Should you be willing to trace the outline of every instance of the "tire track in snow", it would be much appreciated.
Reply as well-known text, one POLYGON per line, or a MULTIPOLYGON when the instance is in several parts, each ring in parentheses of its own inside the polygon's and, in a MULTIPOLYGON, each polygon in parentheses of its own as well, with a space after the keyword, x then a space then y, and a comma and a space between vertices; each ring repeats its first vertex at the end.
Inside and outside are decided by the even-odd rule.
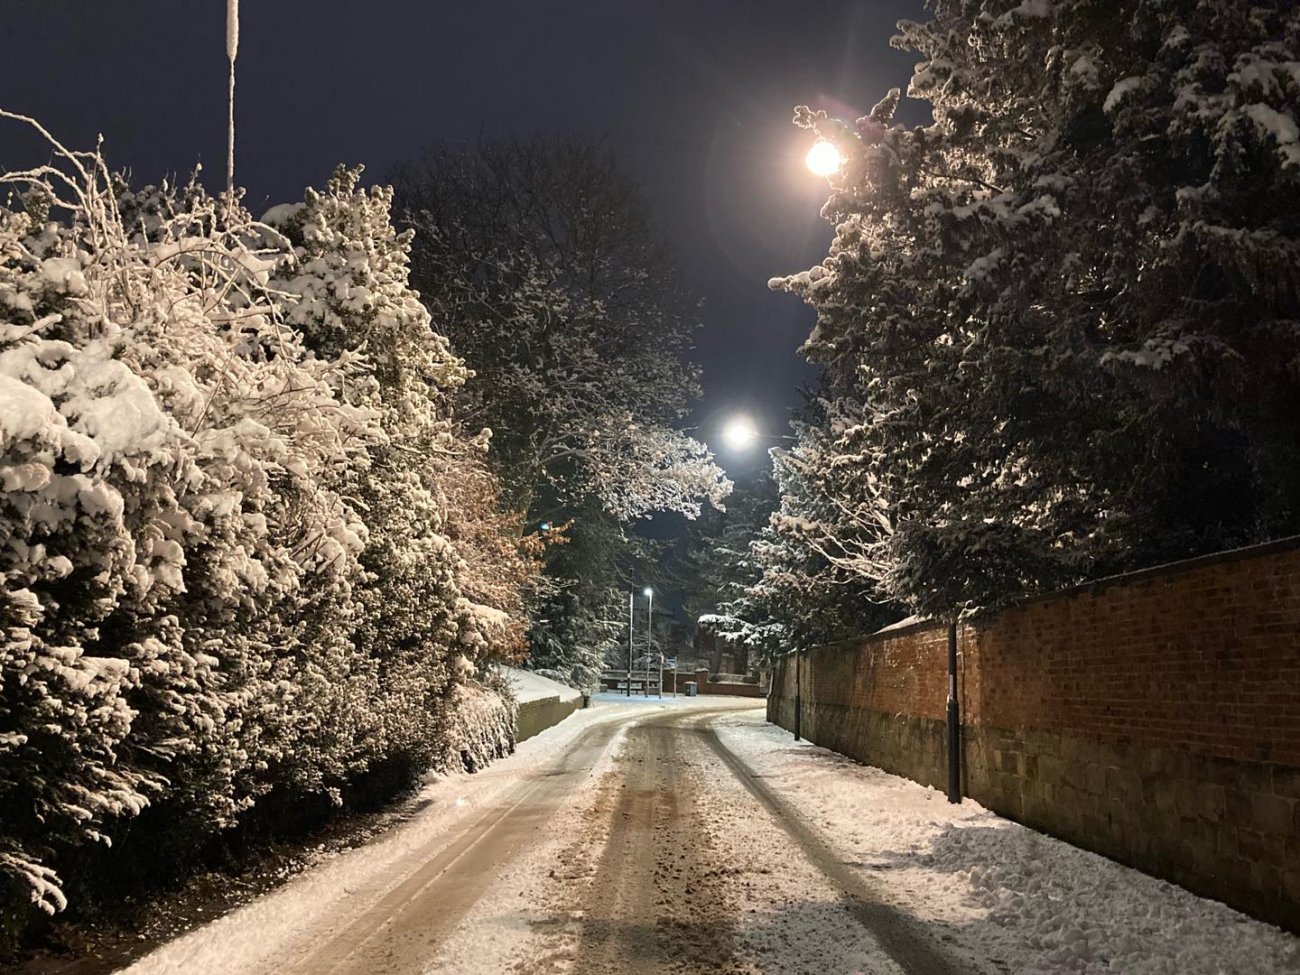
POLYGON ((518 975, 576 972, 594 975, 683 975, 706 972, 739 975, 807 975, 811 973, 903 975, 904 970, 846 908, 841 891, 803 853, 775 813, 761 804, 707 744, 698 723, 721 715, 696 711, 663 715, 633 725, 588 811, 585 834, 562 852, 541 897, 544 913, 532 923, 543 936, 532 956, 511 969, 518 975))
POLYGON ((583 897, 582 934, 576 946, 576 969, 594 975, 620 975, 624 973, 745 972, 734 960, 736 918, 725 889, 728 877, 697 869, 713 860, 707 837, 698 827, 699 812, 695 801, 700 785, 689 775, 678 751, 681 715, 671 714, 643 721, 630 728, 618 764, 623 773, 611 831, 589 888, 583 897))
POLYGON ((523 850, 554 813, 578 779, 586 775, 602 755, 620 726, 608 721, 588 729, 553 767, 530 778, 467 828, 453 841, 341 930, 311 948, 310 954, 282 970, 303 975, 386 975, 422 971, 444 937, 473 906, 504 864, 523 850))
POLYGON ((816 834, 788 804, 779 798, 733 753, 727 749, 711 725, 716 716, 709 715, 696 722, 692 730, 744 787, 772 817, 801 853, 838 891, 845 911, 865 929, 886 953, 909 975, 969 975, 966 969, 960 967, 928 937, 923 925, 890 905, 816 834))

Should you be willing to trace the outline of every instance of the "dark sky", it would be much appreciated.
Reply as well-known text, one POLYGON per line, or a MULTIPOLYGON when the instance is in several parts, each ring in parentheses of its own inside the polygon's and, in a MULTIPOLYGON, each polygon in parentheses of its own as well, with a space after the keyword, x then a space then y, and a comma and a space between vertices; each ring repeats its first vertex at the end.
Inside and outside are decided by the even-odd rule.
MULTIPOLYGON (((322 185, 337 162, 365 163, 373 179, 433 141, 563 130, 606 135, 650 200, 661 232, 674 245, 688 289, 704 298, 706 326, 698 340, 707 393, 695 420, 716 450, 716 425, 724 414, 746 407, 776 434, 810 374, 795 353, 812 317, 796 298, 767 291, 768 277, 804 268, 824 256, 831 230, 817 215, 826 186, 801 166, 809 138, 790 124, 793 105, 804 102, 850 118, 864 113, 892 84, 905 87, 915 56, 889 49, 896 20, 925 15, 919 0, 781 3, 756 0, 677 2, 447 2, 443 0, 244 0, 238 68, 237 175, 252 207, 300 198, 304 185, 322 185)), ((224 0, 0 0, 0 107, 35 116, 72 148, 88 148, 102 131, 111 166, 130 168, 138 184, 189 171, 201 161, 210 187, 224 178, 225 101, 224 0)), ((0 123, 0 166, 28 165, 46 155, 8 123, 0 123)), ((747 462, 722 452, 723 466, 742 474, 747 462)), ((923 117, 914 105, 905 118, 923 117)))

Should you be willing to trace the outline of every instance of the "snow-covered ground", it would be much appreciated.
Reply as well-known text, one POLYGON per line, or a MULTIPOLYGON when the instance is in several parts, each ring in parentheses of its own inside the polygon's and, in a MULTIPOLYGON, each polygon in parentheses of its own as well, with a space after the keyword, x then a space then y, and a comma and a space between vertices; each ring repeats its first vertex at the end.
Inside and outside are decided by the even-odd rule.
POLYGON ((431 780, 418 799, 425 807, 378 842, 340 855, 229 915, 160 949, 128 969, 137 975, 218 971, 232 975, 453 972, 459 975, 724 971, 747 975, 897 974, 912 969, 962 975, 1283 975, 1300 972, 1300 940, 1173 886, 999 818, 971 802, 951 807, 941 794, 793 739, 741 699, 683 698, 597 705, 522 744, 516 754, 479 774, 431 780))
POLYGON ((226 975, 280 971, 281 960, 299 953, 328 931, 357 916, 411 873, 413 866, 437 855, 455 840, 459 832, 487 813, 510 791, 564 754, 581 734, 596 725, 622 719, 625 715, 612 708, 595 707, 575 712, 571 718, 520 744, 515 753, 478 773, 431 777, 413 801, 421 811, 378 841, 346 851, 241 908, 158 949, 125 970, 133 975, 160 975, 166 973, 220 972, 226 975))
POLYGON ((937 935, 968 959, 990 961, 989 970, 1038 975, 1252 975, 1300 973, 1300 940, 1224 906, 997 816, 972 801, 951 806, 943 794, 804 742, 795 743, 789 732, 766 723, 759 712, 750 712, 719 718, 713 725, 725 745, 847 860, 871 876, 883 897, 938 928, 937 935))

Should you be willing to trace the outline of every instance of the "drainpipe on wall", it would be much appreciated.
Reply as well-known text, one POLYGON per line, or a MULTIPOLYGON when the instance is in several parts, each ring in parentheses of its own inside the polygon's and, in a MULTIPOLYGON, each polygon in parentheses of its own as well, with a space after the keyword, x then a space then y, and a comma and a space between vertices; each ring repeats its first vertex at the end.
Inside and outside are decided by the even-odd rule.
POLYGON ((796 672, 796 686, 794 716, 794 737, 795 741, 800 741, 801 719, 801 667, 800 665, 802 650, 797 648, 794 653, 794 657, 796 672))
POLYGON ((948 628, 948 671, 949 685, 947 703, 947 731, 948 799, 950 803, 957 804, 962 801, 961 778, 961 742, 957 674, 957 625, 954 621, 948 628))

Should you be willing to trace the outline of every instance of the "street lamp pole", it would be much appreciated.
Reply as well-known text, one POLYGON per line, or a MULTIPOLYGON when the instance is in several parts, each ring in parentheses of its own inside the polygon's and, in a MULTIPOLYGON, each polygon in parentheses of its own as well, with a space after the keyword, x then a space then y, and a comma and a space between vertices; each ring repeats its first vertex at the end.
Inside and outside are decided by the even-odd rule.
POLYGON ((629 591, 629 633, 626 688, 626 694, 630 699, 631 693, 631 685, 633 665, 633 645, 634 623, 634 591, 629 591))
POLYGON ((649 697, 650 656, 653 652, 653 639, 652 635, 653 617, 653 590, 647 586, 644 592, 648 599, 647 646, 646 671, 645 674, 645 697, 649 697))

